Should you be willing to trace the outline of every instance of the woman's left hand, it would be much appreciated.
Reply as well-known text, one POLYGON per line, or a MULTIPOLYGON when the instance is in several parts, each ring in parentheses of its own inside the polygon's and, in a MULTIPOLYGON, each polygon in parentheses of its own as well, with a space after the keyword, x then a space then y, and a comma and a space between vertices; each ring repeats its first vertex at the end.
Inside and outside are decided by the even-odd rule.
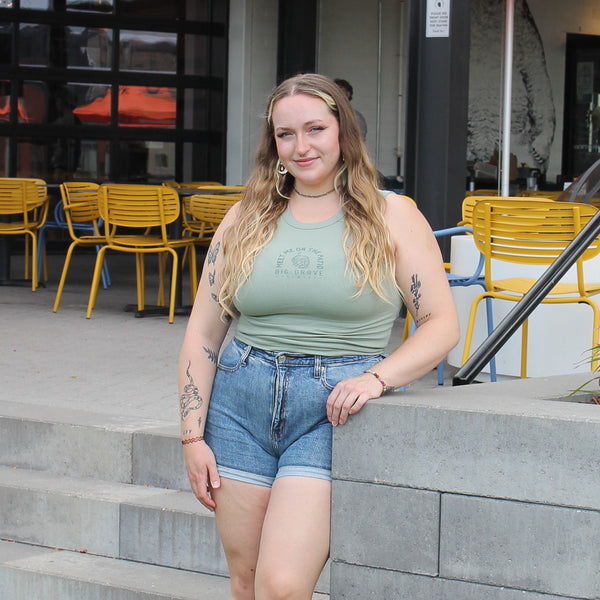
POLYGON ((335 426, 345 424, 349 415, 357 413, 369 399, 377 398, 382 395, 383 389, 379 381, 370 374, 362 374, 362 375, 343 380, 336 385, 328 398, 326 407, 328 420, 335 426))

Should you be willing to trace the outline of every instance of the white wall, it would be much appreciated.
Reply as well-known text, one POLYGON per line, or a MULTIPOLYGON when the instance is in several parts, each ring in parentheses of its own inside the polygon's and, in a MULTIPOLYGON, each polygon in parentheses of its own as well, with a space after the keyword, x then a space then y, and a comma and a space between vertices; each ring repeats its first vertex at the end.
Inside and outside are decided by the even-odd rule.
POLYGON ((321 0, 319 8, 318 52, 317 70, 324 75, 348 80, 354 88, 353 106, 365 116, 368 128, 366 142, 371 157, 377 168, 386 176, 396 175, 398 144, 398 112, 400 45, 404 39, 400 30, 401 8, 404 2, 395 0, 321 0))
POLYGON ((254 166, 255 151, 261 131, 266 102, 276 83, 278 4, 277 0, 230 0, 230 7, 227 144, 227 184, 243 184, 250 174, 254 166))

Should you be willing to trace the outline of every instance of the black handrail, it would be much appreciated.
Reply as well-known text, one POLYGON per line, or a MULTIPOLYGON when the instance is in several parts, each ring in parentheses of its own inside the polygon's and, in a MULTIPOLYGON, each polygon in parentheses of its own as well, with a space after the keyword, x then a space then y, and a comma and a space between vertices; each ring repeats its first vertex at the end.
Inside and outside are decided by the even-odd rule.
POLYGON ((530 289, 475 351, 453 377, 452 385, 457 386, 470 384, 483 368, 530 315, 548 293, 552 289, 592 242, 600 233, 600 211, 598 211, 553 263, 547 269, 530 289))

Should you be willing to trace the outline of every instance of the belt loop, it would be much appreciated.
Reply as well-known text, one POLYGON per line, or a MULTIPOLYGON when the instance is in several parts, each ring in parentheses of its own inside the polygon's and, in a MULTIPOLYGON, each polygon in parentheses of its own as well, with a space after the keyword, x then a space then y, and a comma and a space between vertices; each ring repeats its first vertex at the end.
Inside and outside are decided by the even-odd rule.
POLYGON ((246 366, 246 361, 252 350, 252 346, 250 345, 246 345, 246 346, 242 354, 241 353, 240 361, 242 365, 242 366, 246 366))
POLYGON ((314 365, 314 377, 318 380, 321 376, 321 358, 320 354, 315 356, 314 365))

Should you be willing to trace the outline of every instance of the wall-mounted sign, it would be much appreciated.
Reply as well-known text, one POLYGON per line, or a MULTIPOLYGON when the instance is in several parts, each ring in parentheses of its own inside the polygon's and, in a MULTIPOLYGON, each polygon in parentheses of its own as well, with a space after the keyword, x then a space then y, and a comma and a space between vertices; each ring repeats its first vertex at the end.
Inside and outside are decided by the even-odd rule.
POLYGON ((427 0, 426 27, 426 37, 449 37, 450 19, 450 0, 427 0))

